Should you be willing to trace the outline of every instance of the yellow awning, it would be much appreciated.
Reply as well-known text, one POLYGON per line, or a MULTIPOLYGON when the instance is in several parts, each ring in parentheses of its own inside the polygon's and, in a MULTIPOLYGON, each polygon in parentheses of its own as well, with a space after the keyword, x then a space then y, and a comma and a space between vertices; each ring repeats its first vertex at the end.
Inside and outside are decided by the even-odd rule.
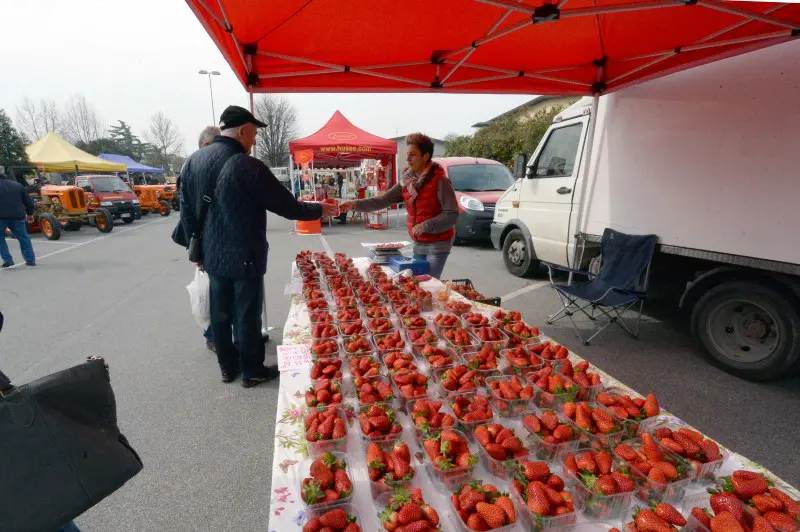
POLYGON ((75 172, 77 167, 79 171, 120 172, 127 172, 127 165, 106 161, 81 150, 72 145, 52 131, 48 134, 26 148, 27 155, 31 163, 39 167, 43 172, 75 172))

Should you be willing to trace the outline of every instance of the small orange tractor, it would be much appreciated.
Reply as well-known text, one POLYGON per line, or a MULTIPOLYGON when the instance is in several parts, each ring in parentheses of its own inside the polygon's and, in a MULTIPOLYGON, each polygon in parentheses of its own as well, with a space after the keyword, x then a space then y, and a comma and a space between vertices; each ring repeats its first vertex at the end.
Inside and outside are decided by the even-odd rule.
POLYGON ((134 185, 133 188, 141 207, 142 215, 146 215, 152 212, 157 212, 164 216, 168 216, 172 210, 170 202, 175 193, 174 186, 170 185, 134 185), (169 194, 169 199, 166 199, 162 190, 165 187, 171 187, 169 194))
POLYGON ((85 193, 81 188, 74 186, 52 185, 45 185, 40 188, 34 216, 33 230, 37 225, 48 240, 58 240, 61 235, 61 230, 78 230, 82 225, 87 224, 96 227, 101 233, 108 233, 112 231, 114 226, 113 217, 107 209, 99 208, 90 214, 87 208, 85 193))

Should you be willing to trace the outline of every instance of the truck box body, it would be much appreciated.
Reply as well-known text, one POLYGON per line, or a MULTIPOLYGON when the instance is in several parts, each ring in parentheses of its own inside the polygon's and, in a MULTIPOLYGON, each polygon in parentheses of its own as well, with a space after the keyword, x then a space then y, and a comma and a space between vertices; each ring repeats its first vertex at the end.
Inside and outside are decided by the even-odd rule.
POLYGON ((653 233, 663 245, 800 264, 800 245, 795 245, 800 219, 800 42, 791 42, 685 71, 601 97, 589 176, 586 233, 600 236, 606 226, 628 233, 653 233))

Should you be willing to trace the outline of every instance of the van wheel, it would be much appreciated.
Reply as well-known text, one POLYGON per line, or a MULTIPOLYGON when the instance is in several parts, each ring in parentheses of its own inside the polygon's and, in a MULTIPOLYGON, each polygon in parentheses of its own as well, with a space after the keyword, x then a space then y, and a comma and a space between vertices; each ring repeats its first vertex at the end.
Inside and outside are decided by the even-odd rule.
POLYGON ((134 222, 135 220, 135 216, 130 216, 132 217, 121 218, 124 224, 130 224, 134 222))
POLYGON ((800 357, 800 316, 787 299, 769 286, 752 282, 729 282, 710 289, 694 306, 691 317, 692 334, 702 347, 708 360, 722 369, 741 378, 754 381, 771 380, 786 376, 793 370, 800 357))
POLYGON ((539 261, 532 258, 526 237, 521 229, 514 229, 509 232, 504 241, 503 248, 503 258, 506 266, 509 272, 518 277, 526 277, 532 275, 535 270, 539 268, 539 261))
POLYGON ((55 216, 49 213, 45 213, 40 216, 39 220, 39 224, 44 235, 49 240, 59 240, 61 235, 61 226, 55 216))
POLYGON ((171 209, 170 204, 165 200, 159 200, 159 213, 163 216, 169 216, 171 209))

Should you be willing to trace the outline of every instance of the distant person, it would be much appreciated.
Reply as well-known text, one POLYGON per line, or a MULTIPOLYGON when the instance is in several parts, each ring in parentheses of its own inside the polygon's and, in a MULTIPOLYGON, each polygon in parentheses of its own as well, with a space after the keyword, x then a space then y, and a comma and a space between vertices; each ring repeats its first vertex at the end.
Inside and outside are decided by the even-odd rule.
POLYGON ((293 190, 295 198, 295 199, 299 199, 301 188, 300 179, 295 179, 294 181, 293 190))
POLYGON ((18 242, 23 257, 27 266, 36 266, 35 254, 27 230, 26 222, 31 224, 34 220, 35 204, 22 185, 6 176, 4 167, 0 165, 0 238, 0 255, 3 261, 2 268, 7 268, 15 264, 5 238, 7 227, 18 242))
POLYGON ((264 366, 265 355, 261 333, 261 315, 264 304, 264 277, 267 265, 268 243, 266 238, 267 210, 289 219, 314 220, 334 214, 336 206, 297 202, 264 163, 248 154, 256 141, 257 128, 266 126, 244 108, 230 105, 220 116, 221 133, 209 146, 192 154, 183 166, 184 182, 181 192, 181 218, 186 234, 201 238, 203 253, 201 266, 210 277, 211 325, 223 382, 232 382, 242 372, 242 386, 248 388, 278 377, 277 365, 264 366), (198 216, 211 182, 216 182, 205 223, 201 233, 198 226, 198 216), (235 319, 237 327, 238 349, 232 343, 232 325, 235 319))
POLYGON ((340 210, 345 211, 352 209, 358 212, 370 212, 387 208, 392 204, 405 203, 407 211, 406 222, 408 233, 414 242, 413 249, 414 257, 427 260, 430 266, 430 275, 437 278, 441 277, 446 261, 450 253, 455 232, 454 227, 459 214, 456 196, 453 188, 442 167, 431 160, 433 151, 433 144, 430 138, 420 133, 412 133, 406 137, 408 167, 404 171, 400 182, 378 197, 345 201, 340 204, 340 210))

